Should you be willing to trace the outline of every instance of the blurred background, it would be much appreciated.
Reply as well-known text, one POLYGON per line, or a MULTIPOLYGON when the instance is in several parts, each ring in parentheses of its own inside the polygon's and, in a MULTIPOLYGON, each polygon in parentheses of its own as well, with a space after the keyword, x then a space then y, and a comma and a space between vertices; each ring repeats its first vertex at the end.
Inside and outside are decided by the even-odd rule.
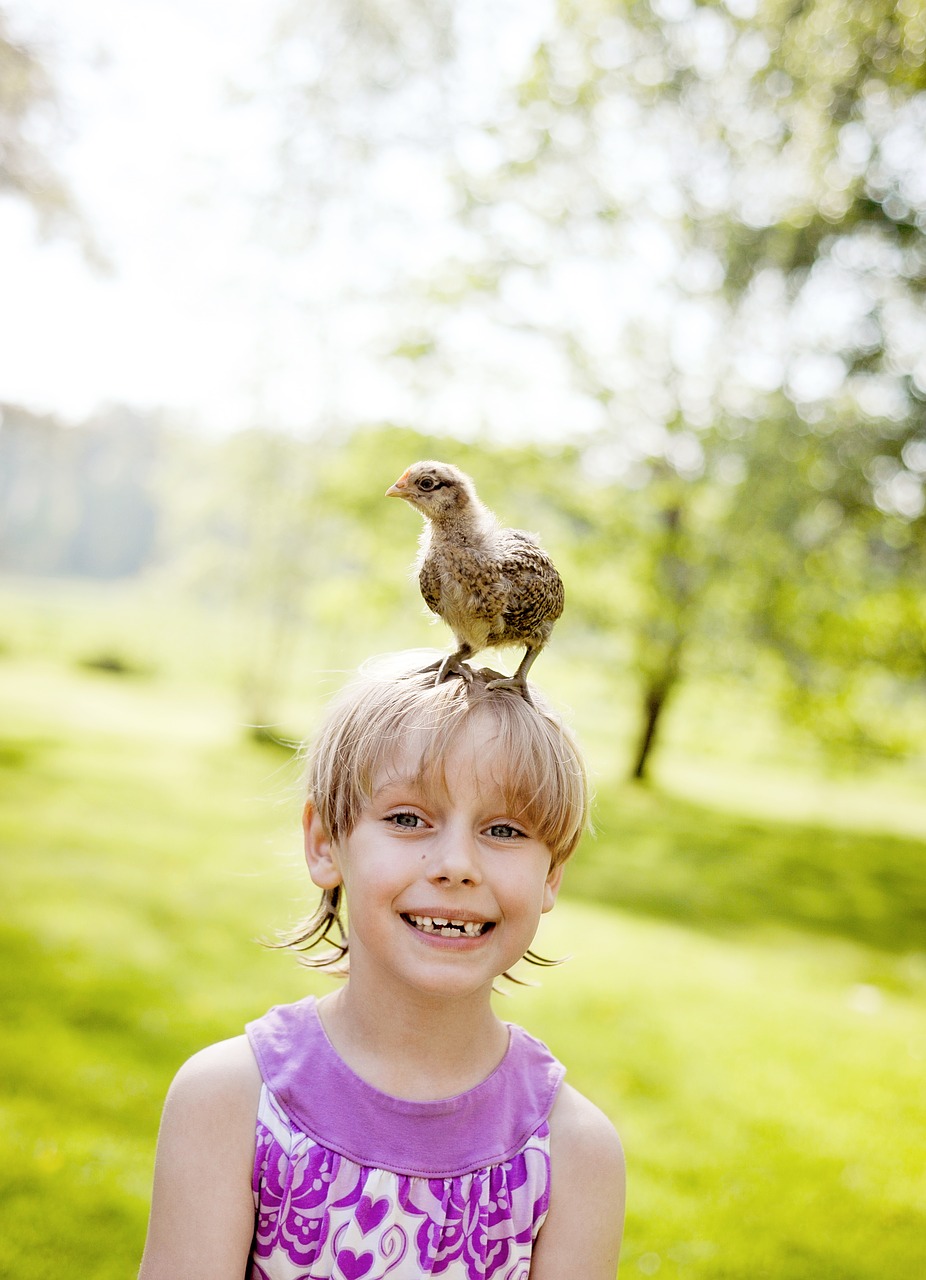
POLYGON ((82 0, 0 0, 0 829, 4 904, 0 1275, 133 1276, 142 1247, 158 1114, 168 1081, 184 1057, 279 1002, 327 986, 264 946, 311 902, 300 860, 298 743, 347 673, 372 652, 447 646, 450 634, 427 618, 411 573, 419 518, 382 494, 411 461, 432 456, 459 464, 505 523, 538 531, 566 580, 567 609, 534 674, 582 734, 597 794, 595 821, 540 944, 574 959, 499 1008, 545 1038, 622 1131, 629 1160, 629 1210, 621 1274, 715 1280, 881 1280, 926 1274, 926 11, 924 0, 494 0, 82 0))

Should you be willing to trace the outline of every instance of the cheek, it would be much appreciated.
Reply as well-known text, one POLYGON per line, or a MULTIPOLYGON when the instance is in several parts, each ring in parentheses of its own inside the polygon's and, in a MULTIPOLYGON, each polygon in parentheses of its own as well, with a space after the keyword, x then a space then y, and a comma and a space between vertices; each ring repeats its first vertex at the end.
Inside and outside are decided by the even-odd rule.
POLYGON ((504 877, 504 889, 500 888, 508 901, 526 911, 538 912, 544 909, 549 894, 547 877, 548 873, 548 862, 544 859, 535 866, 515 868, 504 877))
POLYGON ((391 896, 396 892, 402 878, 397 858, 382 855, 377 849, 351 849, 351 855, 341 861, 341 870, 345 887, 348 894, 352 891, 355 898, 374 899, 391 896))

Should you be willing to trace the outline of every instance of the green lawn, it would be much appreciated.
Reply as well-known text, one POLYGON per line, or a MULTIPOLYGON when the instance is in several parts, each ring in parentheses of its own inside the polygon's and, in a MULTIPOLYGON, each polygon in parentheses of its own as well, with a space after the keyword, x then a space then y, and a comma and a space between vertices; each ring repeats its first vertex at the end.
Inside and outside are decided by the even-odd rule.
MULTIPOLYGON (((857 799, 849 785, 831 782, 832 821, 791 806, 784 781, 776 805, 709 806, 681 795, 667 767, 662 789, 642 790, 599 783, 598 830, 570 869, 566 897, 545 923, 539 949, 574 958, 502 1003, 502 1010, 548 1040, 569 1067, 570 1078, 616 1119, 628 1150, 629 1208, 622 1274, 713 1280, 915 1280, 926 1271, 926 845, 889 821, 852 827, 837 803, 842 785, 848 813, 857 799)), ((146 676, 115 676, 48 659, 27 661, 14 647, 0 662, 0 845, 3 851, 2 963, 0 1276, 132 1277, 141 1250, 158 1114, 167 1082, 182 1059, 202 1044, 232 1034, 271 1004, 326 985, 257 943, 301 912, 309 889, 299 859, 297 770, 286 752, 249 741, 220 685, 210 690, 146 676)))

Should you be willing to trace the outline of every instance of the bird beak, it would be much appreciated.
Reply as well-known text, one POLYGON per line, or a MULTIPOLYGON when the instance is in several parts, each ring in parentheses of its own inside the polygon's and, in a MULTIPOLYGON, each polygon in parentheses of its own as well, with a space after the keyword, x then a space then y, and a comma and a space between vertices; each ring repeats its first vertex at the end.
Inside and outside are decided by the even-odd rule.
POLYGON ((405 471, 399 478, 386 492, 384 496, 393 496, 401 498, 406 497, 408 471, 405 471))

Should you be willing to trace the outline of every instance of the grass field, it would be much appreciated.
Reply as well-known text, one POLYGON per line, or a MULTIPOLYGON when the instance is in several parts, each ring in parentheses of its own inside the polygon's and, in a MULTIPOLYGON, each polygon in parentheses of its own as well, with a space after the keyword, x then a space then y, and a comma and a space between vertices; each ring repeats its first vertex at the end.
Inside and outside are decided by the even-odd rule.
MULTIPOLYGON (((545 1038, 568 1065, 570 1078, 614 1117, 628 1150, 629 1206, 622 1274, 705 1280, 913 1280, 926 1273, 926 813, 910 779, 822 779, 816 792, 781 763, 763 773, 737 759, 691 762, 677 743, 655 788, 626 788, 598 769, 598 830, 570 869, 566 896, 545 924, 538 949, 574 958, 501 1004, 502 1012, 545 1038), (734 795, 723 794, 723 777, 741 778, 734 795), (700 788, 696 770, 709 770, 713 782, 700 788)), ((0 660, 0 843, 3 853, 2 964, 0 1274, 31 1280, 56 1274, 113 1280, 134 1275, 143 1238, 158 1113, 168 1081, 181 1060, 203 1044, 238 1032, 246 1019, 327 983, 255 943, 300 914, 309 891, 298 853, 299 780, 290 754, 249 738, 223 685, 86 669, 65 653, 28 656, 15 636, 0 660)))

